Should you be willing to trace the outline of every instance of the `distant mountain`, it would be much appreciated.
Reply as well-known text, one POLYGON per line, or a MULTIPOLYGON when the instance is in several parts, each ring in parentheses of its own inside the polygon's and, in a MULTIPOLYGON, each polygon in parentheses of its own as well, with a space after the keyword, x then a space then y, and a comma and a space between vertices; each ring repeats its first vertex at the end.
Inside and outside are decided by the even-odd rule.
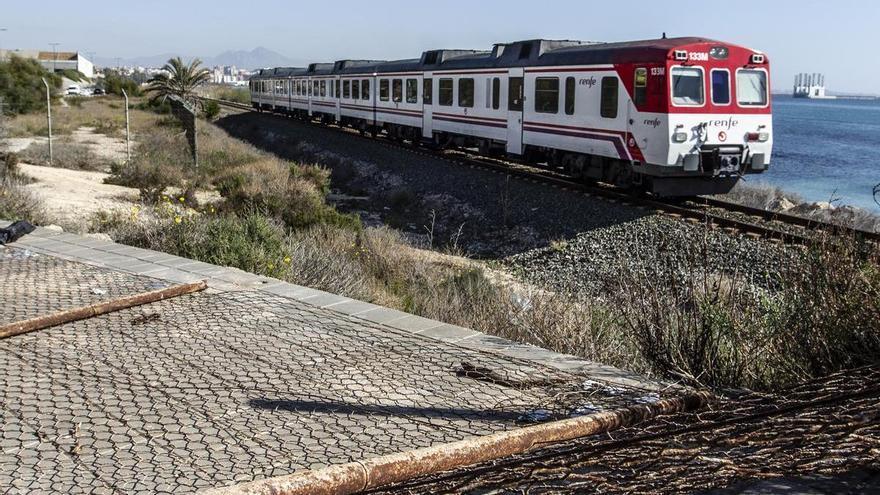
POLYGON ((258 47, 250 51, 227 51, 204 61, 209 65, 219 65, 223 66, 230 65, 246 69, 253 69, 270 67, 291 66, 295 63, 292 59, 281 54, 263 47, 258 47))
MULTIPOLYGON (((216 56, 210 57, 199 56, 205 67, 232 65, 242 69, 254 69, 283 66, 306 65, 304 61, 297 61, 274 51, 261 46, 249 51, 241 50, 233 50, 224 52, 216 56)), ((195 56, 178 53, 165 53, 157 55, 120 59, 101 57, 96 57, 96 63, 102 67, 114 67, 118 65, 128 66, 161 67, 171 58, 179 56, 187 62, 195 56)))

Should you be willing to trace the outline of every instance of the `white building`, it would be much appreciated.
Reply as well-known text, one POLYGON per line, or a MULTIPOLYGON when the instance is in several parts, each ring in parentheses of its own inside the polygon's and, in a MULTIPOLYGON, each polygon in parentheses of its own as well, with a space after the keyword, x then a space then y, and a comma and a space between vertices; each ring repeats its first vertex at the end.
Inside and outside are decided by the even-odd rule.
POLYGON ((47 70, 51 71, 74 70, 78 71, 88 78, 93 78, 95 74, 94 64, 77 52, 50 52, 34 50, 2 50, 0 53, 0 60, 4 60, 10 56, 15 55, 23 58, 36 59, 47 70))

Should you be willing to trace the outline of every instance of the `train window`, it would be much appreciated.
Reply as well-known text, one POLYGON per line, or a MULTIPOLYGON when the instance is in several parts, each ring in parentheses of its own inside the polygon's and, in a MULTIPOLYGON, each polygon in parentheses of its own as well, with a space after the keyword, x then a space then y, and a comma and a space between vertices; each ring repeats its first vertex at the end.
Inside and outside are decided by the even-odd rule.
POLYGON ((727 105, 731 103, 730 94, 730 77, 729 72, 725 69, 713 69, 711 72, 711 93, 713 105, 727 105))
POLYGON ((327 93, 327 81, 323 79, 320 83, 320 96, 322 97, 326 97, 327 93))
POLYGON ((573 77, 567 77, 565 87, 565 111, 566 115, 573 115, 575 112, 576 84, 576 79, 573 77))
POLYGON ((389 79, 381 79, 379 88, 380 98, 381 101, 389 101, 389 79))
POLYGON ((433 100, 433 79, 427 78, 423 80, 423 103, 427 105, 431 105, 433 100))
POLYGON ((344 81, 343 84, 343 98, 348 99, 351 97, 351 81, 344 81))
POLYGON ((508 96, 508 107, 510 111, 523 111, 524 95, 524 79, 521 77, 512 77, 509 79, 508 96))
POLYGON ((737 99, 740 106, 765 106, 768 104, 767 87, 767 74, 764 70, 748 69, 737 70, 736 76, 737 94, 737 99))
POLYGON ((341 95, 341 91, 342 81, 340 80, 336 80, 335 83, 335 95, 336 99, 340 99, 341 95))
POLYGON ((475 89, 475 82, 473 78, 461 78, 459 81, 459 88, 458 102, 460 107, 469 108, 474 107, 475 89))
POLYGON ((642 105, 646 102, 647 96, 647 68, 636 68, 634 76, 634 101, 635 105, 642 105))
POLYGON ((407 103, 418 103, 418 79, 406 79, 406 99, 407 103))
POLYGON ((558 113, 559 103, 559 78, 537 78, 536 82, 535 99, 535 111, 539 113, 547 113, 554 114, 558 113))
POLYGON ((602 77, 601 90, 600 115, 604 118, 617 118, 618 112, 618 104, 619 82, 618 77, 602 77))
POLYGON ((439 105, 444 106, 452 106, 454 101, 454 86, 453 79, 439 79, 439 105))
POLYGON ((500 109, 501 82, 500 78, 497 77, 493 79, 492 86, 492 108, 496 110, 500 109))
POLYGON ((352 82, 351 93, 351 98, 354 99, 359 99, 360 97, 360 80, 353 80, 352 82))
POLYGON ((392 79, 392 98, 394 102, 402 102, 403 98, 403 79, 392 79))
POLYGON ((671 71, 672 81, 672 101, 674 105, 681 106, 702 106, 704 103, 704 94, 703 73, 701 68, 691 67, 673 67, 671 71))
POLYGON ((369 101, 370 99, 370 80, 362 80, 361 89, 362 89, 361 98, 364 100, 369 101))

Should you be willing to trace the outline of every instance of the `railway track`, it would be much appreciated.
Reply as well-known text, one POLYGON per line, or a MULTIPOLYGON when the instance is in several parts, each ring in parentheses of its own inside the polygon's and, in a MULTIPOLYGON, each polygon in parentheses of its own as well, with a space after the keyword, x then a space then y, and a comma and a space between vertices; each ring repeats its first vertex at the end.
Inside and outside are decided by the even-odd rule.
MULTIPOLYGON (((411 145, 382 136, 369 137, 353 129, 335 125, 330 125, 326 127, 354 136, 379 142, 386 146, 431 156, 463 165, 487 169, 532 181, 545 183, 559 188, 577 191, 616 203, 641 207, 693 223, 700 223, 731 232, 788 244, 808 245, 813 242, 815 232, 825 232, 858 237, 875 242, 880 242, 880 234, 822 222, 794 215, 755 208, 713 198, 701 197, 684 201, 669 200, 633 195, 610 186, 582 183, 554 171, 519 162, 485 157, 463 150, 439 150, 411 145)), ((203 97, 203 101, 213 101, 223 106, 245 111, 253 111, 252 107, 247 104, 203 97)))

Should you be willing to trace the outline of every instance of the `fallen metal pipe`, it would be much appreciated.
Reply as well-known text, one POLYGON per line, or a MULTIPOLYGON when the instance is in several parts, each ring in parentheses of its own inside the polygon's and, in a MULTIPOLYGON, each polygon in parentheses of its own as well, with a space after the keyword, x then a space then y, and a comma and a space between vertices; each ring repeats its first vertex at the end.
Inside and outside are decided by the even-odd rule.
POLYGON ((72 309, 0 326, 0 339, 28 333, 71 322, 90 318, 100 315, 118 311, 159 301, 201 291, 207 288, 207 284, 204 280, 198 282, 179 285, 99 303, 83 307, 72 309))
POLYGON ((628 408, 522 428, 476 438, 314 470, 227 487, 205 490, 204 495, 349 495, 454 469, 487 462, 527 452, 539 447, 605 432, 636 424, 664 414, 670 414, 703 408, 713 396, 702 392, 679 397, 661 400, 655 403, 632 406, 628 408))

